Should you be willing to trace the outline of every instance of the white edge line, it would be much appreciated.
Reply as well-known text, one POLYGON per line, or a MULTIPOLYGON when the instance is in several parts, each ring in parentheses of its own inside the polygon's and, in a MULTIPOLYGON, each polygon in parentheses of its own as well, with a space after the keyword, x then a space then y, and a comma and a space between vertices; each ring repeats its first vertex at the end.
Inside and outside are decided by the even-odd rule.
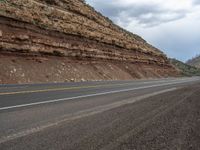
POLYGON ((131 104, 143 99, 153 96, 154 96, 168 92, 176 90, 178 88, 171 88, 169 89, 163 90, 148 94, 137 97, 130 100, 125 100, 121 101, 106 105, 100 106, 98 106, 94 108, 83 111, 80 111, 71 116, 65 116, 64 119, 62 119, 58 121, 49 123, 50 124, 43 125, 36 127, 32 127, 34 128, 24 130, 17 133, 16 133, 2 137, 0 139, 0 144, 8 141, 11 140, 21 137, 27 136, 27 135, 35 133, 45 129, 51 127, 58 125, 64 122, 71 121, 85 117, 88 117, 97 114, 102 113, 109 110, 122 106, 127 104, 131 104))
MULTIPOLYGON (((159 84, 157 85, 145 86, 136 88, 132 88, 120 90, 106 92, 93 94, 85 95, 78 96, 74 97, 66 98, 61 99, 49 100, 41 102, 32 103, 19 105, 13 106, 4 107, 0 108, 0 111, 5 110, 16 108, 26 107, 28 106, 32 106, 44 104, 59 102, 64 101, 76 99, 91 97, 104 95, 118 93, 122 92, 126 92, 135 90, 144 89, 155 87, 165 86, 167 85, 171 85, 175 84, 182 83, 190 82, 190 80, 189 81, 168 83, 159 84)), ((196 80, 191 80, 191 81, 195 81, 196 80)))

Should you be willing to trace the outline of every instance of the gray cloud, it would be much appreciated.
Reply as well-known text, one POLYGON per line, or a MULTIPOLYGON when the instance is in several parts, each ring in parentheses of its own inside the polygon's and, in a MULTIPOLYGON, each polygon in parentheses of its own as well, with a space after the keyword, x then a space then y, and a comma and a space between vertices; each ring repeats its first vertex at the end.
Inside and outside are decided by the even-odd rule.
POLYGON ((150 27, 158 25, 163 23, 172 21, 180 19, 186 16, 187 12, 188 11, 182 10, 171 10, 165 9, 160 6, 156 4, 150 4, 152 3, 146 4, 133 4, 129 6, 125 5, 120 5, 113 2, 105 3, 105 1, 100 0, 96 0, 94 4, 93 2, 93 5, 96 9, 115 22, 119 22, 122 23, 123 26, 125 26, 129 24, 133 21, 137 22, 137 23, 142 25, 145 27, 150 27))
POLYGON ((196 5, 200 5, 200 0, 193 0, 193 4, 196 5))

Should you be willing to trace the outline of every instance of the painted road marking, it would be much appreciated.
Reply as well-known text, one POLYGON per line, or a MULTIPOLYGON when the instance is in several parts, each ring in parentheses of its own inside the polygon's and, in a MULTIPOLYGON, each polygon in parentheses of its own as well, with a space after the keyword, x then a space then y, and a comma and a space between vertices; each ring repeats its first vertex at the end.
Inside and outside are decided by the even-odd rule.
MULTIPOLYGON (((35 93, 50 92, 60 91, 69 90, 74 90, 81 89, 94 88, 103 87, 116 86, 120 86, 127 85, 138 84, 136 83, 124 83, 120 84, 109 84, 105 85, 101 84, 103 85, 86 86, 78 86, 74 87, 58 88, 52 88, 48 89, 36 90, 23 91, 9 92, 0 93, 0 96, 5 95, 9 95, 22 94, 35 93)), ((142 84, 150 83, 154 83, 167 82, 163 80, 162 81, 158 81, 142 82, 142 84)), ((180 81, 184 79, 179 79, 177 80, 171 80, 170 82, 176 81, 180 81)))
MULTIPOLYGON (((169 85, 173 85, 174 84, 190 82, 191 80, 189 80, 187 81, 183 81, 168 83, 158 84, 149 86, 145 86, 134 88, 125 89, 121 90, 110 91, 108 92, 98 93, 86 95, 82 95, 74 97, 65 98, 59 99, 50 100, 39 102, 24 104, 12 106, 4 107, 0 108, 0 111, 5 110, 16 108, 20 108, 30 106, 35 106, 37 105, 46 104, 60 102, 70 100, 84 98, 90 97, 99 96, 110 94, 114 94, 116 93, 132 91, 141 89, 145 89, 149 88, 158 87, 169 85)), ((192 81, 196 81, 194 80, 192 80, 192 81)))
POLYGON ((58 121, 49 123, 45 125, 41 125, 36 127, 34 127, 30 129, 26 129, 17 133, 16 133, 6 136, 0 138, 0 144, 17 138, 26 136, 34 133, 39 132, 47 128, 51 127, 56 126, 65 122, 70 121, 76 120, 81 118, 88 117, 94 115, 99 114, 112 109, 128 104, 131 104, 141 100, 149 97, 154 96, 168 92, 176 90, 178 88, 171 88, 169 89, 163 90, 155 92, 148 94, 143 95, 141 96, 135 97, 132 99, 128 100, 124 100, 117 102, 112 103, 107 105, 99 106, 98 106, 94 108, 89 109, 77 112, 78 113, 73 114, 73 116, 66 116, 65 118, 58 121))
MULTIPOLYGON (((8 92, 0 93, 0 97, 2 95, 9 95, 20 94, 35 93, 47 92, 60 91, 68 90, 81 89, 92 88, 103 87, 116 86, 131 85, 134 83, 123 83, 121 84, 111 84, 103 85, 105 84, 100 85, 88 86, 78 86, 74 87, 58 88, 54 88, 46 89, 38 90, 22 91, 12 92, 8 92)), ((165 81, 153 81, 149 82, 143 82, 143 84, 150 83, 165 82, 165 81)))

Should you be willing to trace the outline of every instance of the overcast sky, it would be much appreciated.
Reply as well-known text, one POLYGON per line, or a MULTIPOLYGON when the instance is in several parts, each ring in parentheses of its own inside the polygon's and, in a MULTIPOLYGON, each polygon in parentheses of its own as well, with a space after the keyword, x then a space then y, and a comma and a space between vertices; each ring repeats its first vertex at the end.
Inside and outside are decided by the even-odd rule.
POLYGON ((137 0, 86 0, 87 2, 104 15, 110 18, 114 22, 124 28, 143 37, 147 41, 158 48, 165 52, 169 57, 176 58, 180 60, 185 61, 198 54, 200 54, 200 0, 137 0))

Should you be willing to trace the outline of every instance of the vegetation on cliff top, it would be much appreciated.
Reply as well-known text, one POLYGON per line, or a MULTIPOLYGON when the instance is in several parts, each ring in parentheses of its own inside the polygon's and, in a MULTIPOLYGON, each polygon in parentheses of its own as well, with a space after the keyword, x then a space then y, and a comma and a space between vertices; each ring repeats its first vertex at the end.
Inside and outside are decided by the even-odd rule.
POLYGON ((175 59, 170 59, 171 63, 178 69, 182 72, 182 75, 187 76, 200 76, 200 69, 197 68, 193 66, 191 66, 180 61, 175 59))

